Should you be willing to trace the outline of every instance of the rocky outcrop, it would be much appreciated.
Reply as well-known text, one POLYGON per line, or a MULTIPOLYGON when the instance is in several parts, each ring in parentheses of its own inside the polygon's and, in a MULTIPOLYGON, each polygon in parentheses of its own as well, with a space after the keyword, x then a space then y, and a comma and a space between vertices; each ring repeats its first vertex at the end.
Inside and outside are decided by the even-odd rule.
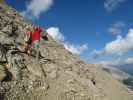
POLYGON ((5 1, 4 0, 0 0, 0 3, 4 4, 3 3, 5 4, 5 1))
POLYGON ((78 56, 74 55, 65 49, 63 45, 56 42, 49 35, 49 42, 46 48, 40 50, 41 56, 38 63, 36 61, 34 55, 29 55, 23 52, 22 47, 23 48, 25 27, 31 25, 31 23, 27 22, 16 10, 6 5, 0 5, 0 82, 0 100, 133 100, 133 96, 121 83, 116 80, 110 75, 104 71, 103 71, 101 67, 89 64, 87 64, 81 60, 78 56))

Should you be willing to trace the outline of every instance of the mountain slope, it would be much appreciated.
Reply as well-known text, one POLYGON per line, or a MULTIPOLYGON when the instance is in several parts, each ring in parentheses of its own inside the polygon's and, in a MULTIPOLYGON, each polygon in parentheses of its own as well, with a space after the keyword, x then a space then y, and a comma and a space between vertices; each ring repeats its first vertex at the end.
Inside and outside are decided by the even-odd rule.
POLYGON ((13 9, 5 5, 0 5, 0 65, 0 78, 1 82, 0 87, 0 100, 133 100, 133 94, 130 93, 125 86, 124 86, 116 80, 110 75, 104 71, 103 71, 101 67, 95 65, 87 64, 81 60, 78 56, 72 54, 64 48, 64 46, 60 44, 55 41, 49 36, 49 42, 46 49, 42 49, 40 50, 42 57, 40 58, 40 62, 36 62, 34 55, 28 55, 21 51, 24 41, 24 37, 25 27, 30 25, 31 23, 25 21, 23 17, 19 15, 19 13, 13 9), (6 66, 7 61, 11 63, 11 66, 6 66))

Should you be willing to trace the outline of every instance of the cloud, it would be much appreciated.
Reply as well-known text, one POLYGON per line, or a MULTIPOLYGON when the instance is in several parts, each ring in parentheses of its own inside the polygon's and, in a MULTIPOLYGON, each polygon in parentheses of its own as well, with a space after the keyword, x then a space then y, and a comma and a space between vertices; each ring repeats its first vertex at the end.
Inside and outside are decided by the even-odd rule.
POLYGON ((128 52, 133 50, 133 29, 129 29, 129 31, 126 37, 123 37, 119 35, 117 36, 116 40, 110 42, 105 45, 104 49, 100 51, 96 51, 95 49, 95 52, 93 54, 94 57, 96 58, 100 56, 109 55, 119 55, 119 56, 124 54, 128 52))
POLYGON ((122 33, 122 29, 126 26, 126 24, 120 21, 118 22, 117 22, 111 25, 111 26, 108 30, 109 33, 113 35, 117 35, 122 33))
POLYGON ((54 39, 59 42, 64 42, 65 38, 61 32, 60 32, 58 27, 51 27, 47 29, 47 31, 49 34, 50 35, 54 38, 52 39, 54 39))
POLYGON ((47 29, 47 31, 49 34, 50 35, 54 38, 52 39, 54 39, 58 42, 59 42, 63 43, 64 47, 68 50, 74 54, 80 55, 84 53, 84 50, 85 52, 88 48, 88 45, 86 44, 81 44, 83 45, 78 44, 74 44, 69 42, 70 41, 65 40, 65 36, 61 33, 58 27, 51 27, 47 29))
POLYGON ((133 57, 129 57, 131 58, 127 58, 125 61, 126 64, 133 64, 133 57))
POLYGON ((121 5, 123 3, 127 1, 128 0, 105 0, 104 4, 104 8, 109 12, 113 11, 115 9, 121 5))
POLYGON ((21 14, 31 19, 32 17, 39 18, 40 14, 49 10, 53 4, 53 0, 32 0, 27 4, 26 9, 26 10, 21 12, 21 14))
POLYGON ((100 51, 94 50, 91 54, 94 60, 95 59, 96 59, 100 57, 101 56, 105 55, 105 54, 104 50, 100 51))
POLYGON ((133 57, 127 57, 125 58, 120 58, 110 61, 101 61, 97 62, 97 64, 101 64, 105 66, 110 66, 111 65, 115 66, 119 66, 127 64, 133 64, 133 57))
POLYGON ((65 48, 74 54, 78 54, 79 55, 84 54, 82 53, 88 49, 88 45, 86 44, 81 45, 77 45, 69 43, 64 43, 65 48))

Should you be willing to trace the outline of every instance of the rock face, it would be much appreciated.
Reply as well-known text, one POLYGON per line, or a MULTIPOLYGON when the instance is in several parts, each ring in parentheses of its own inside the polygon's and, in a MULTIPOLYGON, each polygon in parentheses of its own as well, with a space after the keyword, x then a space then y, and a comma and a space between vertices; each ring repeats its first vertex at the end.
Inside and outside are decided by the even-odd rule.
POLYGON ((87 64, 81 60, 78 56, 72 54, 64 48, 64 46, 56 42, 49 36, 49 42, 46 48, 40 50, 42 56, 39 60, 39 62, 36 62, 35 57, 28 55, 24 52, 20 52, 24 42, 24 37, 25 27, 31 24, 22 18, 17 11, 10 7, 6 5, 0 4, 0 82, 0 100, 133 100, 133 94, 130 93, 125 86, 124 86, 110 75, 104 71, 103 71, 101 67, 95 65, 87 64), (7 63, 11 63, 8 66, 7 63))
POLYGON ((5 1, 4 0, 0 0, 0 3, 5 3, 5 1))

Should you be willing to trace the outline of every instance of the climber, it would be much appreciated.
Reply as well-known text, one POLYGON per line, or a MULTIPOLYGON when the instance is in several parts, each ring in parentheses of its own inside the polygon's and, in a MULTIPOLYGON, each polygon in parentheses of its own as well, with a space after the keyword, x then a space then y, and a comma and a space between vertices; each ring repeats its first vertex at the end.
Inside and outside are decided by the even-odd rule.
POLYGON ((27 26, 26 29, 24 41, 24 51, 29 54, 31 54, 31 50, 32 42, 31 36, 33 31, 33 28, 31 26, 27 26))
MULTIPOLYGON (((32 29, 31 27, 31 31, 29 28, 29 30, 26 34, 26 36, 28 36, 27 40, 26 38, 27 44, 26 46, 29 50, 29 47, 31 51, 32 49, 31 50, 32 46, 35 50, 36 52, 36 60, 38 61, 39 60, 40 50, 39 50, 41 46, 40 47, 41 42, 40 44, 41 38, 45 41, 48 41, 48 34, 45 30, 44 32, 43 29, 39 27, 33 27, 32 29)), ((31 52, 30 50, 29 55, 31 52)))
POLYGON ((38 27, 34 27, 34 31, 32 33, 31 37, 32 41, 32 45, 36 52, 36 60, 38 63, 39 57, 40 49, 39 51, 40 47, 40 41, 41 33, 43 30, 42 29, 38 27))
MULTIPOLYGON (((41 44, 42 41, 44 41, 42 42, 48 41, 48 33, 41 28, 39 27, 34 27, 34 32, 32 34, 32 43, 34 50, 35 48, 36 54, 36 59, 38 62, 40 54, 40 49, 42 45, 41 44), (42 40, 40 39, 44 39, 42 40)), ((45 47, 44 44, 43 47, 45 47)))

